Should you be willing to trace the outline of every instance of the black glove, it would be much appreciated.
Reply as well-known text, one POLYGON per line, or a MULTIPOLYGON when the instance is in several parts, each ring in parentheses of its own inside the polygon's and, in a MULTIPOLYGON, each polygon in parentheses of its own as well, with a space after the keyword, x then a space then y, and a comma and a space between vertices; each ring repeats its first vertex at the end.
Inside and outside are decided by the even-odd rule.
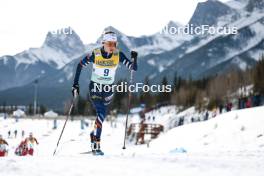
POLYGON ((131 58, 135 60, 137 59, 138 53, 135 51, 131 51, 131 58))
POLYGON ((77 91, 78 96, 79 94, 79 84, 74 84, 72 87, 72 95, 75 96, 75 91, 77 91))
POLYGON ((133 59, 133 70, 135 70, 136 72, 137 68, 137 59, 138 53, 135 51, 131 51, 131 59, 133 59))

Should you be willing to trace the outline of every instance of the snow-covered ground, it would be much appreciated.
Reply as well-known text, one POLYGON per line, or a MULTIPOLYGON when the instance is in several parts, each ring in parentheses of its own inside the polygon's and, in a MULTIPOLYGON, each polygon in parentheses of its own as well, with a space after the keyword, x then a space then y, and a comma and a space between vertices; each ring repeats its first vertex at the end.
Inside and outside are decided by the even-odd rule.
POLYGON ((17 123, 12 119, 4 120, 0 118, 0 132, 6 139, 8 130, 18 130, 19 134, 17 139, 11 138, 6 140, 10 143, 9 152, 9 156, 0 159, 0 175, 7 176, 56 176, 60 175, 75 176, 100 175, 104 176, 109 175, 134 175, 146 175, 161 176, 174 175, 186 176, 184 175, 207 176, 234 176, 240 175, 251 176, 262 176, 264 172, 264 116, 264 107, 259 107, 226 113, 204 122, 197 122, 174 128, 162 134, 148 145, 136 145, 128 144, 126 150, 122 150, 123 142, 124 124, 122 120, 118 120, 116 128, 112 128, 109 122, 105 122, 104 126, 102 140, 102 148, 106 156, 94 156, 87 154, 80 154, 89 150, 89 133, 91 126, 82 131, 80 128, 80 121, 69 121, 57 151, 56 157, 52 155, 64 121, 58 121, 58 130, 52 130, 53 124, 53 120, 21 120, 17 123), (14 150, 21 140, 20 133, 23 128, 26 132, 26 136, 29 132, 33 132, 40 144, 36 148, 35 156, 31 157, 19 157, 14 155, 14 150))

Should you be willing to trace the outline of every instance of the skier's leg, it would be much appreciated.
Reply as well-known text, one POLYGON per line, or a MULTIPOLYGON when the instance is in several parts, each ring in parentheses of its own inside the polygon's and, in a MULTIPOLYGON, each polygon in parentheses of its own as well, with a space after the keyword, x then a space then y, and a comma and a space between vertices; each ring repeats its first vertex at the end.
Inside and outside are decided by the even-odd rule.
MULTIPOLYGON (((90 95, 90 99, 92 103, 94 108, 95 108, 97 117, 95 121, 94 128, 90 134, 91 142, 91 147, 93 152, 100 151, 100 141, 102 129, 102 125, 106 115, 106 106, 104 106, 103 100, 103 96, 102 92, 94 90, 94 84, 92 81, 90 84, 90 92, 89 90, 90 95)), ((103 154, 102 151, 101 154, 103 154)))
POLYGON ((107 114, 107 107, 110 103, 113 97, 113 92, 103 92, 99 93, 99 94, 92 91, 90 91, 90 97, 94 107, 96 110, 97 117, 95 121, 94 129, 90 134, 92 146, 92 150, 96 151, 96 154, 102 155, 103 153, 100 149, 100 145, 102 130, 102 126, 107 114))
POLYGON ((103 121, 105 120, 107 113, 107 107, 110 103, 113 97, 113 92, 103 92, 103 101, 99 101, 101 102, 96 106, 97 114, 96 124, 97 128, 96 127, 96 132, 95 136, 97 141, 96 144, 96 150, 95 154, 98 155, 104 155, 100 148, 100 143, 101 139, 102 127, 103 121))
POLYGON ((100 142, 102 130, 102 126, 107 114, 107 107, 110 103, 112 99, 113 95, 113 93, 111 92, 103 92, 102 97, 103 98, 99 101, 93 101, 94 106, 95 106, 97 117, 95 123, 95 129, 94 134, 96 138, 96 140, 100 142))
POLYGON ((99 155, 103 155, 103 153, 100 148, 101 135, 102 131, 102 125, 104 120, 106 116, 106 106, 103 105, 103 102, 97 101, 93 101, 94 106, 96 110, 97 117, 95 121, 94 128, 94 130, 90 133, 91 141, 91 147, 94 154, 99 155))
POLYGON ((102 130, 102 126, 106 116, 106 109, 107 107, 103 104, 104 103, 100 101, 100 102, 95 101, 94 104, 96 111, 97 119, 96 117, 95 123, 94 134, 96 141, 100 142, 102 130))
POLYGON ((102 125, 107 115, 107 107, 110 103, 113 97, 113 93, 111 92, 103 92, 102 95, 102 99, 99 101, 94 101, 94 105, 96 110, 97 117, 95 123, 95 133, 94 133, 97 140, 98 141, 100 142, 102 130, 102 125))
POLYGON ((28 150, 28 154, 32 156, 33 156, 34 150, 35 149, 31 148, 28 150))

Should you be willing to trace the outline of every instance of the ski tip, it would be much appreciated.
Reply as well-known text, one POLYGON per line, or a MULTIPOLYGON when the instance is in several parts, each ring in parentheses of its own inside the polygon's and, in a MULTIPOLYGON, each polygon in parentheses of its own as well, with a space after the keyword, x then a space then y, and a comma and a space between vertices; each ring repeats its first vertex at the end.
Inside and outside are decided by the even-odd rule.
POLYGON ((92 151, 87 151, 86 152, 82 152, 79 154, 92 154, 92 151))

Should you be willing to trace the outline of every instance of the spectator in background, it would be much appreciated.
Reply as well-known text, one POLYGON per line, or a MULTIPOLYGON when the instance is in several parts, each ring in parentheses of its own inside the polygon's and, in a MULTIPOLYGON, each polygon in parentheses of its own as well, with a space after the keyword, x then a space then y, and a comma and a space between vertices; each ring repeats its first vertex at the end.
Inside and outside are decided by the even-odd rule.
POLYGON ((223 109, 223 105, 221 103, 219 106, 219 113, 222 114, 223 109))
POLYGON ((84 128, 84 120, 82 119, 80 120, 81 126, 81 130, 85 129, 84 128))
POLYGON ((180 126, 184 124, 184 117, 180 117, 178 126, 180 126))
POLYGON ((215 108, 214 108, 212 113, 212 117, 216 117, 217 113, 217 109, 215 108))
POLYGON ((8 138, 12 137, 11 136, 11 131, 9 129, 8 134, 8 138))
POLYGON ((17 136, 18 131, 16 129, 14 132, 15 139, 17 136))
POLYGON ((53 122, 53 130, 57 129, 57 119, 54 119, 53 122))
POLYGON ((15 121, 18 122, 19 120, 19 118, 16 114, 15 116, 15 121))
POLYGON ((251 106, 251 98, 248 98, 246 102, 246 108, 250 108, 251 106))
POLYGON ((227 103, 226 108, 227 113, 228 112, 232 110, 232 103, 230 102, 231 103, 227 103))
POLYGON ((149 117, 148 115, 148 122, 151 118, 150 115, 149 117))
POLYGON ((205 119, 205 121, 208 120, 209 116, 208 110, 205 115, 204 121, 205 119))
POLYGON ((141 119, 143 119, 145 122, 145 112, 144 111, 140 111, 139 115, 141 119))
POLYGON ((260 94, 255 94, 254 97, 254 106, 260 106, 261 104, 261 98, 260 94))
POLYGON ((243 100, 242 109, 246 108, 247 97, 243 97, 243 100))
POLYGON ((23 129, 21 133, 22 137, 23 138, 24 138, 25 132, 23 129))
POLYGON ((243 99, 240 97, 238 100, 238 109, 243 109, 243 99))

